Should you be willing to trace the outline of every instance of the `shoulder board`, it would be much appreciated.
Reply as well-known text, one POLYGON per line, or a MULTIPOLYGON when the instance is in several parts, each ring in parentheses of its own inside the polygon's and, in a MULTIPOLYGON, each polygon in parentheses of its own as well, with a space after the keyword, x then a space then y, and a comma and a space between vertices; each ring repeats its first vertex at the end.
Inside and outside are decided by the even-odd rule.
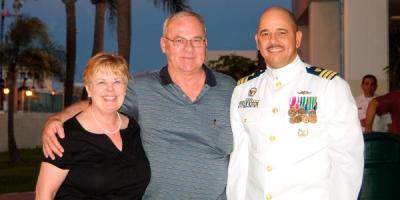
POLYGON ((338 73, 333 71, 321 68, 315 66, 311 66, 306 68, 308 73, 311 74, 322 77, 323 78, 330 80, 332 80, 338 73))
POLYGON ((243 84, 244 83, 259 76, 266 71, 264 70, 266 69, 261 69, 263 70, 260 70, 249 75, 242 78, 237 81, 237 85, 243 84))

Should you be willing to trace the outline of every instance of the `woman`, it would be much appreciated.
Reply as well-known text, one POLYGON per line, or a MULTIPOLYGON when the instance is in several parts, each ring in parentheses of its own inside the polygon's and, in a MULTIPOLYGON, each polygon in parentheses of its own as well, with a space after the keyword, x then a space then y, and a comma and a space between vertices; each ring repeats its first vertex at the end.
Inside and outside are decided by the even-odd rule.
POLYGON ((134 120, 117 112, 124 100, 128 81, 128 69, 126 61, 120 56, 104 53, 100 53, 90 59, 84 72, 83 81, 89 97, 90 106, 64 123, 65 138, 60 140, 65 150, 63 158, 46 159, 42 162, 36 189, 36 198, 40 200, 51 199, 124 199, 132 200, 141 198, 150 178, 150 168, 141 143, 139 126, 134 120))

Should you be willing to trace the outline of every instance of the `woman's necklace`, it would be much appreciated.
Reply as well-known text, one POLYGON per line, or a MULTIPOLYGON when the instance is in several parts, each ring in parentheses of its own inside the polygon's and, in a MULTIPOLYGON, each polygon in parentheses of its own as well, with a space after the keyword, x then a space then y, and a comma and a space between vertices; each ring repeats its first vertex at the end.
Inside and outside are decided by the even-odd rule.
POLYGON ((94 119, 97 126, 105 132, 103 133, 110 135, 108 134, 113 134, 118 132, 121 129, 122 121, 119 113, 117 111, 117 115, 118 117, 119 123, 118 127, 114 130, 110 131, 104 128, 99 122, 95 116, 93 112, 93 110, 91 107, 90 112, 91 110, 91 114, 93 118, 94 119))

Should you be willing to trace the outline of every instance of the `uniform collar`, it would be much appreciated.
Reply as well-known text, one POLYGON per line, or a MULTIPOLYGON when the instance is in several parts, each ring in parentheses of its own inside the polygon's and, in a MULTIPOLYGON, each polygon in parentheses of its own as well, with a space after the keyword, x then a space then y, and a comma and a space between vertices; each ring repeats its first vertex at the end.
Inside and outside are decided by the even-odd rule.
POLYGON ((378 96, 375 94, 371 97, 366 97, 363 93, 362 96, 361 94, 362 98, 367 100, 372 99, 378 96))
POLYGON ((283 86, 293 80, 297 79, 298 77, 298 73, 299 73, 304 70, 304 65, 301 64, 303 63, 301 60, 298 55, 297 55, 293 62, 285 66, 278 69, 274 69, 268 66, 267 67, 267 74, 269 78, 271 78, 274 83, 274 87, 277 89, 283 86))
MULTIPOLYGON (((208 86, 213 87, 217 84, 215 76, 211 70, 205 65, 202 66, 202 67, 205 72, 206 77, 205 84, 210 85, 208 86)), ((167 65, 160 70, 160 83, 161 85, 165 85, 172 84, 173 82, 168 72, 167 67, 167 65)))

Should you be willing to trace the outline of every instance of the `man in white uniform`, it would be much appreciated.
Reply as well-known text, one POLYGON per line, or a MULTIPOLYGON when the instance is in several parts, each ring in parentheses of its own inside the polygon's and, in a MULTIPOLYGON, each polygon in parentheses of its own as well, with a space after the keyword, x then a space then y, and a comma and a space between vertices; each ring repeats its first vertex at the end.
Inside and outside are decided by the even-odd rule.
POLYGON ((347 83, 332 71, 310 66, 302 62, 296 53, 300 45, 302 33, 298 29, 293 16, 288 10, 278 7, 273 7, 266 10, 261 17, 258 29, 255 38, 259 49, 267 65, 265 70, 249 76, 240 81, 233 94, 231 104, 231 121, 234 137, 234 150, 231 155, 228 173, 227 196, 229 200, 356 200, 361 186, 363 170, 363 150, 364 146, 360 123, 358 119, 356 104, 347 83))
MULTIPOLYGON (((362 126, 362 130, 365 131, 366 112, 368 107, 369 102, 374 98, 376 97, 375 92, 377 88, 377 80, 375 76, 370 74, 366 74, 362 79, 361 87, 363 92, 363 94, 359 96, 355 97, 355 99, 358 109, 358 115, 362 126)), ((388 128, 390 127, 391 121, 391 117, 389 113, 381 115, 376 115, 373 122, 372 130, 376 132, 389 132, 388 128)))

